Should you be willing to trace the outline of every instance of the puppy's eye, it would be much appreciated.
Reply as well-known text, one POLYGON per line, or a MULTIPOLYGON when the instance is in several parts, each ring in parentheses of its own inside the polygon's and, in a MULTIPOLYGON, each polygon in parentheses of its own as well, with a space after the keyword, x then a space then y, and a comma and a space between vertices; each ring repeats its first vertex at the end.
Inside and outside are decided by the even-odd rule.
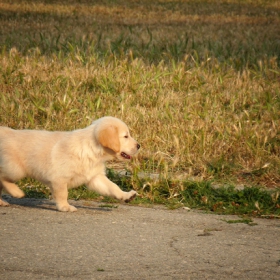
POLYGON ((128 135, 125 135, 124 138, 128 138, 128 135))

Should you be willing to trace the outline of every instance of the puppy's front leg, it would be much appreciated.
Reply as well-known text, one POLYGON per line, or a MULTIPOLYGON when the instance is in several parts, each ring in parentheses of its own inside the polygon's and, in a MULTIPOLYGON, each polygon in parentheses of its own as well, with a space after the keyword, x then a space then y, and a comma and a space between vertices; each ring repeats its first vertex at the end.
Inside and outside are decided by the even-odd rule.
POLYGON ((138 193, 133 190, 129 192, 125 192, 120 189, 117 185, 112 182, 104 175, 100 175, 102 174, 96 176, 92 179, 88 185, 88 188, 97 192, 102 195, 107 196, 109 196, 123 201, 128 202, 135 198, 137 194, 138 193))
POLYGON ((77 208, 69 204, 67 200, 68 198, 68 191, 67 184, 63 183, 64 184, 58 183, 52 183, 50 188, 51 188, 52 195, 54 200, 55 200, 57 209, 60 211, 65 212, 72 212, 77 211, 77 208))

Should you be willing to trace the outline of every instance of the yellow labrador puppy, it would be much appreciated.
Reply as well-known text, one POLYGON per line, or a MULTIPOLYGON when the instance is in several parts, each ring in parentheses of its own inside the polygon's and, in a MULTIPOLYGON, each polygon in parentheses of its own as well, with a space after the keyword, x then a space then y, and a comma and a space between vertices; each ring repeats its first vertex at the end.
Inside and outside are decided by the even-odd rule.
POLYGON ((24 193, 14 182, 26 177, 31 177, 49 186, 59 211, 67 211, 72 212, 78 210, 73 206, 68 204, 67 200, 68 196, 68 188, 73 188, 86 183, 88 188, 106 196, 110 196, 123 201, 127 202, 133 199, 136 195, 136 191, 125 192, 107 178, 105 174, 105 162, 114 158, 122 160, 128 160, 139 151, 140 146, 130 135, 127 125, 117 118, 111 117, 104 117, 95 121, 89 126, 85 128, 67 132, 54 132, 34 130, 15 130, 5 127, 0 127, 0 206, 8 206, 7 202, 1 199, 1 193, 3 188, 11 195, 18 198, 24 197, 24 193))

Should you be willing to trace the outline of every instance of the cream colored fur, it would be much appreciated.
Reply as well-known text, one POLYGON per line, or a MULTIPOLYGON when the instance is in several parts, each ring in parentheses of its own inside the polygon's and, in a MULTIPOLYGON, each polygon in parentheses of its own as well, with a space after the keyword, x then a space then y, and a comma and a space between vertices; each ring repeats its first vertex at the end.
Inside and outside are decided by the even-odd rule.
POLYGON ((73 206, 69 205, 67 200, 68 196, 68 189, 86 184, 88 188, 106 196, 110 196, 128 202, 136 196, 136 191, 125 192, 107 178, 105 174, 105 162, 114 158, 125 160, 136 154, 140 146, 130 135, 128 128, 121 120, 111 117, 104 117, 95 121, 89 126, 85 128, 68 132, 54 132, 34 130, 15 130, 5 127, 0 127, 0 206, 6 206, 9 204, 1 198, 1 193, 3 188, 11 195, 15 197, 20 198, 24 196, 24 192, 18 188, 15 182, 25 177, 31 177, 49 186, 54 200, 59 211, 68 211, 72 212, 78 210, 73 206))

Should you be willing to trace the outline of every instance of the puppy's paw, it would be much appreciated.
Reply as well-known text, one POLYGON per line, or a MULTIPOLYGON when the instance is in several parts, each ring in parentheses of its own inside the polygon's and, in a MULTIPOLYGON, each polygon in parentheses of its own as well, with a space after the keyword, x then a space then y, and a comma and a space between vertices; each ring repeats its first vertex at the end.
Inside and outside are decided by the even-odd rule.
POLYGON ((16 187, 13 191, 12 196, 16 198, 21 198, 25 196, 25 194, 21 189, 17 188, 16 187))
POLYGON ((137 196, 137 192, 133 190, 129 191, 131 192, 128 192, 126 196, 128 196, 123 200, 127 203, 131 201, 137 196))
POLYGON ((25 196, 25 193, 15 184, 10 182, 4 181, 6 182, 3 182, 4 187, 5 187, 7 192, 12 196, 16 198, 21 198, 25 196))
POLYGON ((0 199, 0 206, 5 207, 11 205, 9 203, 4 200, 0 199))
POLYGON ((77 211, 77 208, 71 205, 67 204, 68 205, 58 206, 57 205, 57 209, 62 212, 73 212, 77 211))

